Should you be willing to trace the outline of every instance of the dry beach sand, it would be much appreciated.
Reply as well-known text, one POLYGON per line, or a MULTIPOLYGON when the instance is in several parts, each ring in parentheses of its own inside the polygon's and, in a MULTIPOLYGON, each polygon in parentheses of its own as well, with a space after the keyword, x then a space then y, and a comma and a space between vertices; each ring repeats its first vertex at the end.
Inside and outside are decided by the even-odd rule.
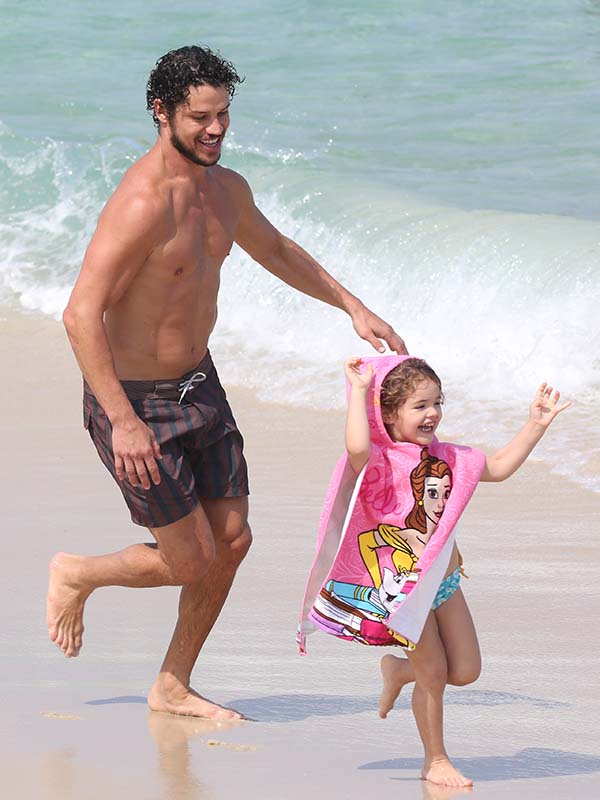
MULTIPOLYGON (((4 311, 0 325, 2 479, 3 539, 1 620, 0 791, 3 797, 25 800, 165 799, 194 800, 329 798, 451 798, 457 793, 420 782, 421 751, 406 692, 385 722, 377 718, 378 662, 383 651, 350 645, 318 633, 309 638, 309 656, 298 657, 294 635, 300 601, 313 552, 320 505, 333 464, 341 451, 343 421, 340 413, 312 413, 258 403, 250 393, 232 388, 230 398, 245 436, 252 481, 251 521, 256 541, 195 671, 195 687, 220 702, 233 705, 254 720, 230 727, 148 713, 145 700, 173 625, 178 591, 170 588, 146 590, 104 589, 88 602, 84 648, 79 659, 66 660, 46 637, 44 614, 47 562, 56 549, 93 553, 117 549, 139 539, 143 532, 130 523, 119 493, 103 468, 81 426, 80 377, 59 323, 4 311)), ((459 538, 471 579, 464 587, 481 637, 485 671, 476 685, 447 692, 446 723, 448 748, 460 769, 474 778, 477 798, 594 798, 600 796, 600 649, 597 636, 600 601, 600 498, 533 463, 504 485, 481 485, 461 524, 459 538)))

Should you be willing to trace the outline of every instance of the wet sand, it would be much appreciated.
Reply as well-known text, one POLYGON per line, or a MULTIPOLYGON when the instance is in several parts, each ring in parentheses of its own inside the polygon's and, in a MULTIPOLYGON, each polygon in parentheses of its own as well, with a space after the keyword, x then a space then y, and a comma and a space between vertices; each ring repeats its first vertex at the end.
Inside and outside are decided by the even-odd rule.
MULTIPOLYGON (((5 544, 2 561, 0 756, 1 795, 26 800, 92 800, 97 797, 226 800, 239 796, 267 800, 305 798, 449 798, 458 794, 420 782, 421 751, 406 692, 386 721, 377 718, 378 660, 386 650, 356 647, 316 632, 308 641, 309 656, 299 658, 294 640, 299 605, 314 548, 317 520, 329 475, 342 446, 343 422, 341 414, 301 412, 257 402, 250 393, 232 388, 229 396, 245 436, 252 480, 251 521, 256 541, 195 670, 194 686, 217 701, 235 706, 254 721, 230 727, 148 713, 145 698, 169 638, 177 604, 177 589, 100 589, 88 602, 83 654, 67 661, 47 638, 44 619, 47 562, 56 549, 92 554, 117 549, 138 540, 143 531, 130 523, 119 492, 101 465, 81 425, 80 376, 59 324, 3 311, 0 315, 0 362, 5 377, 0 398, 0 429, 3 445, 1 495, 5 544)), ((475 780, 479 798, 594 798, 600 795, 600 648, 596 634, 600 602, 600 498, 532 463, 503 485, 481 485, 460 525, 459 538, 470 576, 464 587, 481 638, 484 672, 474 686, 448 690, 446 710, 447 746, 458 767, 475 780)))

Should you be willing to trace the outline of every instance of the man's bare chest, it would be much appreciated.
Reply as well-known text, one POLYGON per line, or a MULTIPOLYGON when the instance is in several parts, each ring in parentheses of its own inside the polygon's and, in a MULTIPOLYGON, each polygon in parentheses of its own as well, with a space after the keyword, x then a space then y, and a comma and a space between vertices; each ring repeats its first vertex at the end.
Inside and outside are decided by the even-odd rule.
POLYGON ((183 283, 186 279, 195 282, 217 277, 222 263, 230 252, 234 239, 236 220, 232 211, 222 207, 206 209, 200 206, 195 206, 177 215, 173 215, 163 240, 154 249, 147 263, 147 273, 151 273, 156 279, 170 280, 177 279, 177 283, 183 283))

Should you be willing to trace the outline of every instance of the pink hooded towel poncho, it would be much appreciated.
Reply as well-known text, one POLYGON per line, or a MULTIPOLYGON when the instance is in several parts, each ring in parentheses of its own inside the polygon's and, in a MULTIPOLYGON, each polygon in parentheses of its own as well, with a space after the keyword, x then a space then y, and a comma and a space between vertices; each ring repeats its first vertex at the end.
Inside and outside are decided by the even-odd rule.
POLYGON ((374 375, 368 395, 367 409, 371 437, 370 459, 359 475, 355 474, 345 454, 337 464, 330 482, 320 520, 316 554, 307 582, 298 633, 301 654, 306 652, 306 635, 317 628, 344 639, 370 645, 399 645, 411 650, 416 646, 436 594, 446 572, 455 539, 455 526, 476 487, 485 463, 485 454, 471 448, 434 440, 429 447, 403 442, 394 442, 388 434, 381 415, 380 398, 381 385, 387 374, 408 356, 363 357, 363 364, 372 364, 374 375))

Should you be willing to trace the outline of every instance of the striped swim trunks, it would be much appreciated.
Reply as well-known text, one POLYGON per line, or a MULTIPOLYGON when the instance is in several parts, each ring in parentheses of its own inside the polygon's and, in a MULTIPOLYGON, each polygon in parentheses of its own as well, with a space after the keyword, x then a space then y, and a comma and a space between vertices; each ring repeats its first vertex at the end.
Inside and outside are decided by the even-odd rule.
POLYGON ((458 588, 460 584, 461 573, 460 572, 460 567, 457 567, 454 571, 445 577, 441 583, 434 599, 432 607, 434 611, 444 603, 449 600, 458 588))
POLYGON ((88 431, 102 461, 116 481, 129 508, 134 523, 150 528, 158 528, 175 522, 190 513, 203 498, 243 497, 249 494, 246 462, 243 453, 243 441, 208 351, 195 369, 176 379, 156 381, 121 381, 122 386, 136 413, 153 431, 161 450, 161 458, 157 461, 162 482, 147 489, 117 478, 112 447, 112 427, 106 414, 85 382, 83 401, 84 425, 88 431))

